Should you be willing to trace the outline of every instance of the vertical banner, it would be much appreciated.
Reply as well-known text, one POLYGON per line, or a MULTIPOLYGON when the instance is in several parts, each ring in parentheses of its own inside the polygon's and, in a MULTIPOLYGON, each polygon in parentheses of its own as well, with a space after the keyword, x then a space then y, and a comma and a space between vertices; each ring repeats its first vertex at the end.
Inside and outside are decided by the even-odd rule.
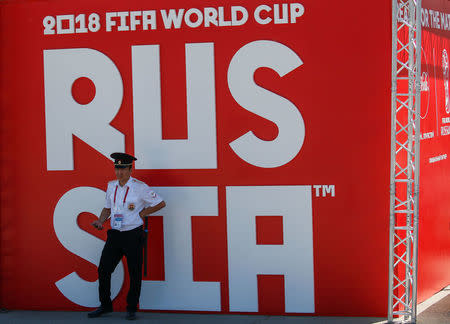
POLYGON ((450 180, 450 101, 449 78, 450 26, 450 5, 445 1, 422 0, 422 54, 421 97, 421 156, 419 245, 419 269, 418 276, 419 302, 427 298, 448 285, 450 277, 450 192, 449 184, 450 180))

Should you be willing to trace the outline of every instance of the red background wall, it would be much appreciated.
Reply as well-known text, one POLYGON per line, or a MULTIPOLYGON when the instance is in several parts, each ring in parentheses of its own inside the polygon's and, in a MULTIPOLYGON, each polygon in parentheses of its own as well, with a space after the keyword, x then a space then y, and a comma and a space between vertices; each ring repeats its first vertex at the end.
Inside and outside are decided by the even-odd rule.
MULTIPOLYGON (((245 27, 185 29, 165 31, 114 33, 99 32, 85 35, 47 36, 42 35, 42 18, 49 15, 148 9, 150 5, 141 1, 98 1, 94 3, 82 0, 75 3, 68 1, 3 1, 1 12, 1 111, 1 158, 3 166, 1 175, 0 262, 0 302, 3 307, 18 309, 86 309, 66 299, 53 283, 74 270, 85 280, 95 281, 96 267, 70 253, 60 244, 53 230, 52 214, 58 200, 66 191, 79 186, 91 186, 105 190, 107 180, 113 178, 111 162, 85 143, 74 137, 75 171, 47 171, 44 104, 43 50, 85 47, 96 49, 110 57, 121 72, 124 88, 124 97, 120 111, 111 125, 125 134, 126 151, 134 154, 131 60, 130 46, 140 44, 161 44, 163 125, 165 138, 186 138, 184 62, 184 43, 214 41, 215 55, 218 168, 214 170, 136 170, 134 175, 154 186, 217 186, 219 190, 219 217, 208 221, 198 220, 193 223, 193 241, 199 252, 194 259, 194 279, 221 281, 222 312, 229 312, 227 260, 225 185, 299 185, 336 184, 336 198, 313 198, 313 212, 315 303, 317 315, 385 316, 387 310, 389 202, 391 23, 391 1, 381 1, 376 4, 352 0, 343 5, 337 2, 302 1, 306 12, 296 25, 260 26, 250 21, 245 27), (305 63, 300 68, 282 78, 269 69, 261 69, 254 75, 258 84, 289 99, 299 108, 305 122, 306 134, 302 150, 290 163, 276 169, 263 169, 249 165, 235 155, 227 144, 251 129, 261 139, 271 140, 278 135, 274 124, 241 108, 230 95, 227 84, 227 68, 235 52, 247 43, 259 39, 275 40, 293 49, 305 63)), ((423 299, 448 281, 448 185, 448 160, 422 166, 421 228, 419 266, 419 297, 423 299)), ((268 296, 281 296, 282 284, 280 277, 261 279, 259 313, 283 313, 283 299, 268 296)), ((150 280, 163 279, 161 243, 162 229, 160 220, 156 217, 153 221, 150 280)), ((449 148, 446 137, 423 143, 423 158, 449 148)), ((88 227, 95 215, 81 214, 78 219, 79 227, 105 240, 105 232, 99 233, 88 227)), ((275 1, 236 3, 215 1, 208 6, 245 5, 248 9, 275 1)), ((170 8, 203 7, 205 3, 198 1, 171 1, 170 8)), ((118 307, 123 309, 126 283, 117 300, 118 307)), ((151 3, 152 9, 170 9, 165 2, 151 3)))

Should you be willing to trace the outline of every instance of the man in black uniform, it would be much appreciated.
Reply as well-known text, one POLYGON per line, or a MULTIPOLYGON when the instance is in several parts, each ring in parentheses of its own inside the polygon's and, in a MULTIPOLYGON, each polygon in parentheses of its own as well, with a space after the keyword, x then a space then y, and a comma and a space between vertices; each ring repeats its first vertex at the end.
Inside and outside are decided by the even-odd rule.
POLYGON ((159 210, 165 206, 164 200, 145 183, 131 177, 132 164, 137 158, 124 153, 114 153, 110 155, 114 160, 115 171, 117 180, 110 181, 107 188, 105 205, 98 220, 91 224, 99 230, 103 229, 103 224, 111 215, 111 228, 107 234, 107 240, 103 249, 98 269, 99 283, 99 297, 101 305, 95 311, 88 313, 88 317, 93 318, 113 311, 110 290, 112 273, 124 255, 126 256, 130 280, 130 287, 127 297, 127 319, 131 320, 136 318, 136 313, 141 289, 143 254, 143 248, 145 241, 145 234, 142 227, 143 218, 159 210))

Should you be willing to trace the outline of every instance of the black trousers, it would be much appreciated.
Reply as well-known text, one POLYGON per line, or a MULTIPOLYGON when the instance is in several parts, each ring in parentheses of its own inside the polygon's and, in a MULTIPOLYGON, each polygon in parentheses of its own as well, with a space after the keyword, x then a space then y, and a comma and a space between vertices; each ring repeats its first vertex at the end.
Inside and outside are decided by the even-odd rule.
POLYGON ((111 295, 111 275, 118 264, 124 255, 126 256, 130 280, 130 286, 127 298, 127 311, 132 311, 136 313, 140 295, 142 275, 143 251, 143 247, 146 239, 141 225, 133 230, 121 232, 117 230, 108 230, 107 235, 107 240, 103 249, 98 269, 99 283, 99 298, 102 306, 108 308, 112 306, 111 295))

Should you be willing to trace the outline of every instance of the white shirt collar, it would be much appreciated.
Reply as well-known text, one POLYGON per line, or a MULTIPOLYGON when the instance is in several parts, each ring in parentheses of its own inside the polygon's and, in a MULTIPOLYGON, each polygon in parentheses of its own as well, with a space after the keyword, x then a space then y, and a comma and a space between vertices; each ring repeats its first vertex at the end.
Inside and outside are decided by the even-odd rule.
POLYGON ((124 186, 120 186, 119 180, 115 180, 117 181, 117 186, 120 188, 131 187, 131 186, 133 182, 134 178, 133 179, 130 175, 129 181, 128 179, 127 183, 124 184, 124 186))

